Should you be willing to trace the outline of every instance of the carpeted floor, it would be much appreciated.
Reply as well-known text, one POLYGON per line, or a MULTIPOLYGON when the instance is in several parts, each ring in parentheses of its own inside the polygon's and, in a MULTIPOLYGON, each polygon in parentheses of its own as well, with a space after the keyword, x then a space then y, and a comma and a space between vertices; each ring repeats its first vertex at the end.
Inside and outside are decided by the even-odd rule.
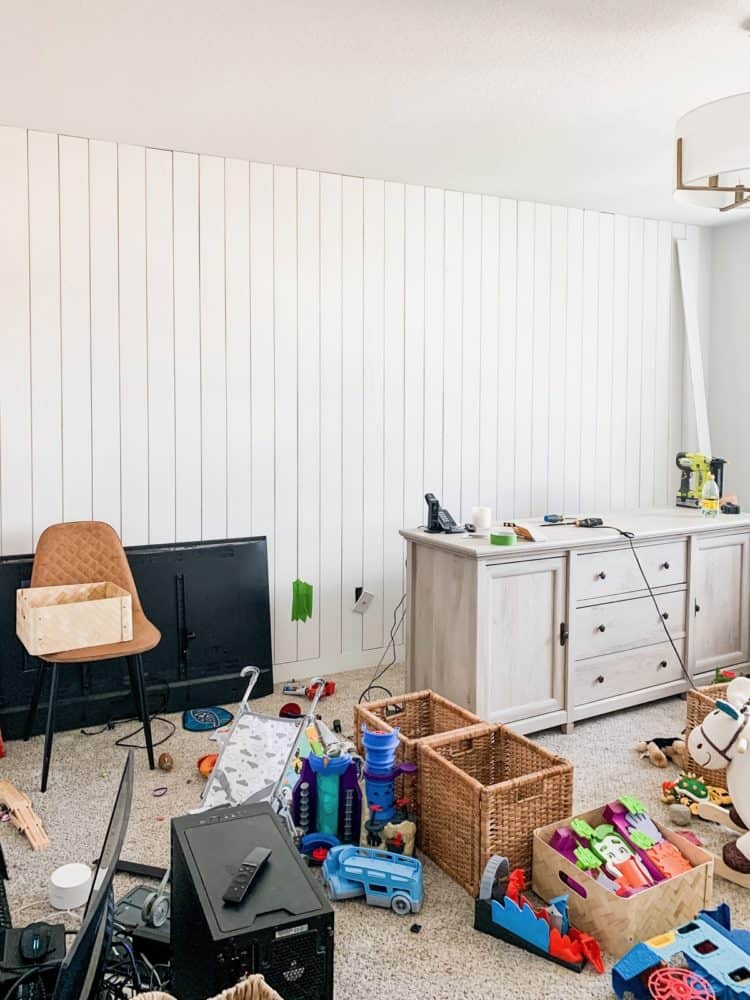
MULTIPOLYGON (((612 996, 608 960, 606 976, 588 970, 579 976, 472 930, 473 900, 425 858, 425 905, 418 919, 423 928, 419 934, 410 933, 411 921, 357 901, 336 904, 336 1000, 355 1000, 372 995, 409 1000, 494 1000, 600 998, 612 996)), ((30 794, 50 836, 50 848, 36 855, 9 823, 0 824, 0 838, 10 871, 9 896, 15 924, 48 917, 46 879, 57 866, 73 860, 92 861, 101 843, 125 751, 113 746, 115 739, 129 731, 124 725, 93 737, 70 731, 56 735, 49 788, 44 797, 38 792, 43 738, 10 743, 0 773, 30 794)), ((677 734, 684 726, 685 702, 675 698, 579 724, 571 736, 554 731, 537 735, 536 740, 575 763, 575 810, 589 809, 626 792, 639 796, 659 819, 666 820, 666 809, 659 804, 660 783, 677 770, 662 771, 639 759, 632 747, 639 738, 677 734)), ((137 752, 136 792, 124 857, 158 865, 169 864, 169 819, 196 806, 203 782, 194 767, 198 756, 215 748, 207 735, 186 733, 179 726, 165 746, 177 761, 173 773, 148 772, 145 751, 137 752), (155 799, 151 793, 159 784, 169 787, 165 796, 155 799)), ((368 670, 336 675, 337 695, 321 703, 324 721, 341 718, 347 733, 352 729, 352 706, 369 678, 368 670)), ((750 918, 750 894, 717 879, 713 901, 728 900, 738 925, 747 926, 750 918)), ((274 714, 286 698, 276 694, 253 704, 274 714)), ((395 692, 403 690, 403 669, 393 668, 385 681, 395 692)), ((718 842, 705 823, 695 829, 706 840, 718 842)), ((165 731, 157 721, 155 739, 165 731)), ((76 927, 76 919, 65 917, 70 927, 76 927)))

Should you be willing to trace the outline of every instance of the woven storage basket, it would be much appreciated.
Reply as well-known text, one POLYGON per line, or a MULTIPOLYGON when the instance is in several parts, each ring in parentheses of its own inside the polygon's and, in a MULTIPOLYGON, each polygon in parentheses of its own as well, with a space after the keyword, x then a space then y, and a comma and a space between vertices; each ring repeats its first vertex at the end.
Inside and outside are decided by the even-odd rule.
MULTIPOLYGON (((549 842, 560 825, 570 826, 572 816, 562 823, 558 822, 534 831, 534 862, 533 891, 547 902, 563 893, 567 893, 570 924, 597 937, 603 949, 618 958, 639 942, 671 930, 692 919, 699 911, 711 905, 713 878, 713 861, 711 855, 678 834, 656 823, 665 838, 676 846, 691 863, 693 868, 626 898, 608 891, 566 858, 551 847, 549 842)), ((603 820, 602 808, 580 814, 594 828, 603 820)))
MULTIPOLYGON (((236 986, 223 991, 220 995, 211 1000, 284 1000, 281 996, 266 983, 262 975, 253 975, 244 980, 236 986)), ((133 1000, 175 1000, 171 995, 161 992, 150 992, 136 996, 133 1000)))
MULTIPOLYGON (((728 683, 720 683, 689 690, 687 694, 687 716, 685 736, 686 741, 693 728, 701 724, 708 714, 714 709, 716 699, 725 697, 728 683)), ((688 756, 688 771, 710 784, 726 789, 726 769, 716 770, 710 770, 700 766, 692 758, 688 756)))
POLYGON ((534 829, 563 819, 572 811, 573 765, 504 726, 479 724, 455 733, 425 739, 419 746, 420 785, 422 798, 421 847, 440 867, 472 895, 477 895, 484 866, 493 853, 507 857, 511 868, 522 867, 530 874, 532 859, 532 838, 534 829))
MULTIPOLYGON (((429 689, 418 692, 354 706, 354 738, 360 753, 364 752, 361 736, 363 723, 368 729, 390 731, 394 728, 399 727, 399 744, 396 754, 396 761, 418 764, 418 746, 423 739, 461 729, 481 722, 479 717, 429 689)), ((420 778, 418 769, 416 777, 416 810, 418 816, 420 811, 420 778)), ((396 785, 397 797, 403 795, 409 779, 399 778, 396 785)))

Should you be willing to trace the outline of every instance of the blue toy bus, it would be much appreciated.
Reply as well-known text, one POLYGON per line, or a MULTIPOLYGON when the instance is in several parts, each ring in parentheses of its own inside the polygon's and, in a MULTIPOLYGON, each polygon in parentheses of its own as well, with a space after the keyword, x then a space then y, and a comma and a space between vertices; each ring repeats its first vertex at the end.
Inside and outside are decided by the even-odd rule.
POLYGON ((340 845, 331 849, 322 867, 322 874, 330 899, 336 901, 364 896, 368 905, 390 908, 398 915, 420 912, 423 900, 423 885, 422 864, 418 859, 376 849, 359 847, 352 845, 340 845))

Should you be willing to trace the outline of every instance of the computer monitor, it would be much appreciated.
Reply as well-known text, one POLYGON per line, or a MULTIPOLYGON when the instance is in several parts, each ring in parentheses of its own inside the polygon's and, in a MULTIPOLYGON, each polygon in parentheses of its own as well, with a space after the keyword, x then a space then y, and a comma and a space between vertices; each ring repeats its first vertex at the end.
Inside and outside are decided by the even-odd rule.
POLYGON ((127 830, 133 791, 134 756, 131 749, 124 768, 94 877, 81 927, 61 966, 52 1000, 94 1000, 100 988, 105 962, 112 940, 114 902, 112 890, 112 882, 127 830))

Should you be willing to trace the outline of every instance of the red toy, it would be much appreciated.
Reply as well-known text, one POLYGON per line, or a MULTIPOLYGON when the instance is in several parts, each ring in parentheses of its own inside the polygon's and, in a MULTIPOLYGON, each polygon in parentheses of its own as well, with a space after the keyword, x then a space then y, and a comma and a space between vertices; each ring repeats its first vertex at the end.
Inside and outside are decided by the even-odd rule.
POLYGON ((708 982, 703 978, 690 970, 683 968, 665 966, 652 971, 648 978, 646 985, 650 995, 655 1000, 716 1000, 716 995, 708 982))
MULTIPOLYGON (((292 695, 298 697, 306 696, 311 702, 315 697, 320 684, 315 684, 305 687, 292 681, 284 684, 282 693, 286 695, 292 695)), ((336 684, 332 681, 324 681, 323 686, 323 690, 320 697, 323 698, 333 695, 336 689, 336 684)))

